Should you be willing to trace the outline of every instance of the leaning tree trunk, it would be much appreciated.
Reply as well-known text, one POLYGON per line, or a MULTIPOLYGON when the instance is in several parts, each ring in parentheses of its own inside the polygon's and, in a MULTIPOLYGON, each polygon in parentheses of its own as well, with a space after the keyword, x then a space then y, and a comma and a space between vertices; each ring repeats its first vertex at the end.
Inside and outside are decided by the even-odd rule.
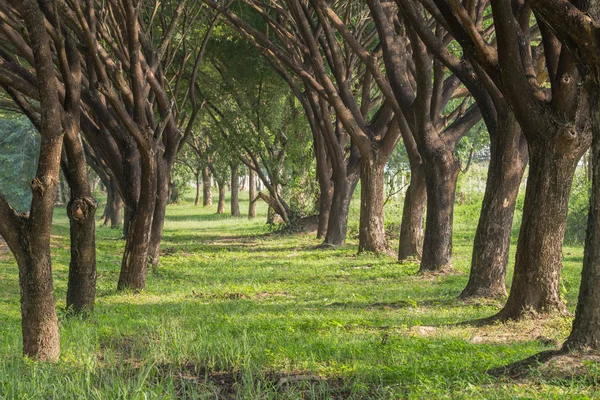
POLYGON ((126 242, 121 268, 118 285, 118 290, 132 289, 136 291, 145 289, 146 284, 147 266, 152 229, 152 225, 156 200, 156 193, 157 175, 155 158, 150 155, 146 155, 142 161, 144 165, 141 174, 141 187, 139 199, 135 208, 128 206, 130 220, 126 222, 127 227, 126 242))
POLYGON ((369 159, 361 157, 361 197, 360 218, 359 241, 359 253, 366 251, 380 254, 389 252, 389 248, 385 234, 383 204, 384 204, 384 171, 385 163, 379 161, 376 157, 369 159))
POLYGON ((561 134, 557 132, 554 138, 547 141, 541 140, 529 143, 530 164, 521 227, 516 254, 513 280, 506 306, 493 318, 503 320, 518 319, 530 313, 547 313, 556 310, 562 311, 566 308, 560 297, 559 288, 560 275, 562 267, 562 248, 566 224, 570 192, 574 173, 582 152, 580 147, 574 146, 565 139, 565 143, 561 143, 561 134))
POLYGON ((239 167, 237 164, 233 164, 230 166, 231 170, 231 215, 234 217, 240 217, 239 198, 239 167))
POLYGON ((446 149, 441 149, 437 151, 423 152, 425 163, 427 194, 426 226, 423 245, 423 253, 419 273, 432 272, 448 270, 452 268, 452 234, 454 205, 456 186, 460 168, 459 164, 452 153, 446 149))
POLYGON ((486 188, 478 225, 475 237, 469 281, 459 298, 465 299, 474 297, 493 298, 506 296, 506 276, 514 212, 519 189, 528 159, 526 143, 520 128, 513 115, 508 119, 503 119, 501 130, 491 138, 491 156, 487 178, 486 188))
POLYGON ((251 219, 256 217, 256 204, 257 200, 256 196, 256 175, 255 171, 251 168, 249 168, 249 205, 248 218, 251 219))
POLYGON ((151 237, 149 247, 149 255, 148 255, 151 265, 158 265, 160 257, 160 247, 166 214, 166 209, 169 199, 169 193, 170 167, 164 159, 160 158, 156 160, 157 170, 157 179, 156 200, 154 208, 154 213, 152 223, 151 237))
POLYGON ((427 199, 427 195, 424 166, 421 164, 411 169, 410 183, 406 192, 405 197, 402 217, 398 257, 400 262, 415 258, 420 259, 422 254, 423 238, 423 227, 425 208, 427 199))
POLYGON ((208 166, 203 168, 202 172, 203 194, 203 205, 204 207, 212 205, 212 192, 211 183, 210 170, 208 166))
POLYGON ((328 222, 327 232, 325 237, 324 244, 334 246, 341 246, 345 244, 347 233, 348 216, 351 202, 354 191, 358 182, 358 175, 353 173, 350 177, 346 177, 345 170, 344 173, 340 172, 334 174, 333 194, 331 204, 332 204, 328 222))
POLYGON ((223 182, 217 182, 219 195, 218 201, 217 214, 223 214, 225 211, 225 198, 226 192, 225 183, 223 182))
POLYGON ((600 97, 600 87, 590 93, 590 106, 593 131, 593 146, 589 155, 588 168, 591 168, 592 186, 584 257, 579 296, 571 333, 565 343, 564 348, 570 350, 585 350, 589 349, 600 350, 600 288, 597 284, 600 280, 600 97))

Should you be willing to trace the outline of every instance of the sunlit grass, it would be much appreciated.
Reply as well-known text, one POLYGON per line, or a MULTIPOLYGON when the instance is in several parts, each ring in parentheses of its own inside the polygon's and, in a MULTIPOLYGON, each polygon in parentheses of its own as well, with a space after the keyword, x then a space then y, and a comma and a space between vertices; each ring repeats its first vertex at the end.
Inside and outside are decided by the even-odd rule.
MULTIPOLYGON (((204 208, 186 204, 169 206, 162 247, 164 252, 160 265, 148 272, 148 289, 141 294, 117 293, 116 286, 123 244, 121 231, 98 227, 98 295, 95 313, 88 319, 64 319, 68 261, 68 223, 63 210, 57 210, 53 252, 55 287, 61 322, 61 360, 54 366, 22 360, 17 268, 10 257, 0 263, 0 398, 110 399, 165 398, 506 398, 529 397, 558 398, 596 396, 595 388, 587 381, 544 381, 509 382, 492 378, 486 371, 559 344, 569 332, 570 320, 558 317, 542 321, 528 321, 482 328, 455 324, 491 315, 501 307, 502 301, 462 303, 455 299, 466 283, 478 204, 456 206, 454 274, 424 278, 416 275, 418 264, 399 264, 392 258, 356 254, 357 207, 353 205, 350 237, 346 246, 333 250, 317 250, 318 241, 311 235, 270 235, 263 204, 256 220, 215 215, 216 206, 204 208), (282 384, 282 376, 304 376, 293 384, 282 384)), ((572 311, 576 300, 582 257, 582 248, 565 248, 565 266, 561 289, 572 311)), ((398 224, 399 213, 389 206, 387 218, 390 225, 398 224)))

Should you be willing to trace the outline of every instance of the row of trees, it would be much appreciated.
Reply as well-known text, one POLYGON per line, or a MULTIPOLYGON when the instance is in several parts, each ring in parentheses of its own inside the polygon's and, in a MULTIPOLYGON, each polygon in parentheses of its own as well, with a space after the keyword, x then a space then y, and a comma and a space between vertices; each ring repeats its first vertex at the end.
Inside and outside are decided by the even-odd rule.
MULTIPOLYGON (((491 319, 504 320, 565 309, 559 293, 562 251, 571 186, 576 165, 598 135, 597 2, 514 0, 413 0, 342 2, 325 0, 153 1, 113 0, 0 0, 0 85, 14 106, 29 118, 41 135, 41 147, 29 214, 20 214, 0 195, 0 233, 17 259, 21 289, 24 354, 54 361, 60 352, 51 272, 50 227, 61 167, 70 188, 71 257, 67 306, 72 312, 92 311, 95 297, 95 202, 91 194, 87 165, 99 175, 110 193, 104 219, 118 225, 123 203, 125 244, 118 289, 144 289, 148 263, 157 264, 172 172, 178 163, 192 171, 199 188, 205 188, 210 170, 222 195, 229 174, 233 194, 237 192, 239 168, 246 166, 263 184, 268 194, 251 193, 251 205, 260 197, 287 223, 294 223, 298 209, 285 194, 285 186, 318 187, 319 236, 328 247, 345 244, 350 203, 357 182, 361 183, 359 252, 390 253, 384 227, 384 171, 399 141, 403 142, 411 172, 403 210, 398 260, 419 259, 422 273, 444 271, 452 268, 452 226, 456 185, 461 166, 455 151, 461 140, 483 120, 489 134, 490 166, 481 215, 475 239, 470 280, 461 298, 506 296, 505 281, 512 223, 519 186, 527 164, 529 171, 512 287, 505 307, 491 319), (232 37, 236 30, 246 41, 232 37)), ((600 144, 595 141, 593 153, 594 182, 580 302, 569 347, 597 346, 597 251, 600 144)))

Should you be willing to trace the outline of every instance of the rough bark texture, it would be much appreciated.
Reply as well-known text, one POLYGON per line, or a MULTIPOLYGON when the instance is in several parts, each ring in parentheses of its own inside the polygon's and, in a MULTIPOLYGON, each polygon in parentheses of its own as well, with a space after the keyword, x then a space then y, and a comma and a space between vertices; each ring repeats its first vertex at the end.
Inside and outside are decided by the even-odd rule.
POLYGON ((232 164, 231 167, 231 215, 235 217, 240 217, 239 198, 239 190, 240 192, 239 183, 239 166, 236 164, 232 164))
POLYGON ((255 171, 251 168, 249 168, 249 203, 248 218, 251 219, 256 217, 256 175, 255 171))
POLYGON ((359 252, 367 251, 377 253, 387 253, 389 249, 385 234, 383 206, 384 200, 384 164, 376 161, 367 159, 363 157, 361 160, 361 207, 359 237, 359 252))
POLYGON ((589 349, 600 350, 600 284, 600 244, 600 143, 600 87, 596 86, 590 93, 590 105, 592 124, 594 133, 592 149, 590 155, 592 174, 592 190, 590 200, 590 205, 583 266, 579 296, 571 333, 563 347, 570 350, 585 350, 589 349))
POLYGON ((530 165, 526 191, 522 222, 517 249, 513 281, 507 303, 496 317, 501 320, 518 319, 530 313, 546 313, 556 310, 563 311, 565 307, 560 297, 559 283, 562 266, 562 247, 566 225, 569 198, 574 171, 582 154, 581 147, 570 145, 569 139, 557 132, 554 140, 533 142, 529 144, 530 165))
POLYGON ((411 167, 411 180, 405 195, 402 219, 399 245, 398 260, 401 262, 415 257, 420 259, 422 255, 423 237, 423 227, 425 208, 427 197, 427 193, 424 166, 411 167))
POLYGON ((423 254, 420 268, 420 272, 444 271, 452 268, 452 233, 453 215, 456 185, 460 167, 452 153, 448 151, 441 150, 437 152, 422 152, 425 160, 427 195, 426 229, 423 246, 423 254))
POLYGON ((527 146, 518 124, 511 113, 510 118, 502 121, 500 130, 491 139, 491 158, 488 170, 486 188, 478 225, 475 237, 469 281, 459 298, 482 297, 487 298, 502 297, 507 295, 506 286, 506 276, 513 219, 517 196, 524 171, 528 161, 527 146))
POLYGON ((203 206, 205 207, 211 205, 212 205, 212 196, 211 183, 210 170, 208 166, 203 169, 202 174, 203 196, 203 206))
POLYGON ((118 285, 118 290, 130 289, 135 291, 144 290, 146 283, 146 278, 149 250, 149 246, 151 239, 151 232, 156 200, 156 167, 154 157, 147 157, 143 161, 145 167, 144 175, 142 178, 140 196, 136 209, 131 209, 129 213, 131 219, 128 223, 125 248, 121 268, 118 285))

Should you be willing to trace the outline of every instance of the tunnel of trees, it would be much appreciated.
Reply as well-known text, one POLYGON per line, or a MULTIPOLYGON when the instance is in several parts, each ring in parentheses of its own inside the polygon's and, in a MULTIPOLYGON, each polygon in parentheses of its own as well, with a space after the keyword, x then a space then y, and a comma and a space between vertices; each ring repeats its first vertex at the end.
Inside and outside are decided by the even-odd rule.
POLYGON ((398 264, 417 263, 421 280, 452 276, 455 205, 459 203, 461 179, 474 164, 485 165, 480 209, 476 216, 468 282, 457 295, 461 301, 500 301, 503 307, 476 323, 493 324, 567 313, 561 287, 565 236, 574 215, 572 190, 579 191, 576 171, 586 167, 584 197, 577 233, 584 244, 583 271, 572 331, 559 353, 600 349, 600 221, 600 4, 596 1, 562 0, 376 0, 354 1, 314 0, 163 0, 0 0, 0 234, 18 265, 23 354, 31 359, 56 362, 60 356, 59 317, 54 293, 51 249, 54 208, 65 207, 69 223, 68 285, 65 316, 93 317, 97 287, 97 224, 122 232, 119 273, 112 284, 119 294, 146 291, 150 272, 160 266, 161 244, 168 204, 179 203, 189 188, 198 209, 216 206, 216 213, 257 219, 257 205, 268 207, 267 221, 275 230, 296 232, 309 225, 322 253, 346 247, 349 239, 355 252, 394 258, 398 264), (398 226, 386 224, 390 201, 398 201, 398 226), (354 196, 358 228, 350 227, 354 196), (240 196, 248 191, 248 209, 241 208, 240 196), (519 238, 510 240, 516 225, 519 238))

